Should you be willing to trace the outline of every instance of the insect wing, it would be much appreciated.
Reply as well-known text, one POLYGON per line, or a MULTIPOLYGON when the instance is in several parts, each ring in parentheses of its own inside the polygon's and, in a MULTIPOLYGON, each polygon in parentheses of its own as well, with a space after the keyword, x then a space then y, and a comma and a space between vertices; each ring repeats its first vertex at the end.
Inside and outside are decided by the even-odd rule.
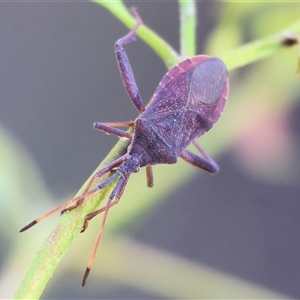
POLYGON ((189 109, 196 110, 203 104, 211 105, 216 104, 219 100, 225 87, 227 80, 227 72, 226 67, 220 59, 216 58, 212 58, 196 66, 188 77, 190 89, 188 98, 187 102, 187 106, 189 109))
POLYGON ((183 109, 185 106, 189 91, 186 82, 186 72, 181 72, 175 77, 172 72, 174 68, 166 74, 163 78, 155 92, 151 102, 146 108, 146 109, 138 118, 147 120, 147 123, 151 123, 157 133, 170 147, 174 147, 174 137, 177 136, 181 129, 184 113, 183 109))
POLYGON ((169 71, 162 79, 154 94, 152 101, 147 107, 145 112, 140 117, 141 119, 145 118, 155 126, 157 133, 162 136, 169 146, 176 149, 177 155, 194 139, 201 136, 206 132, 215 124, 224 108, 228 91, 228 82, 226 66, 220 59, 202 55, 185 60, 169 71))
MULTIPOLYGON (((185 123, 188 123, 193 113, 197 114, 196 118, 197 118, 201 128, 197 137, 201 136, 203 133, 208 131, 218 120, 224 108, 228 92, 228 85, 227 70, 223 61, 217 58, 211 58, 198 64, 191 70, 187 76, 187 78, 189 89, 189 94, 187 99, 186 108, 187 113, 185 119, 185 123)), ((198 125, 193 127, 197 130, 198 125)))

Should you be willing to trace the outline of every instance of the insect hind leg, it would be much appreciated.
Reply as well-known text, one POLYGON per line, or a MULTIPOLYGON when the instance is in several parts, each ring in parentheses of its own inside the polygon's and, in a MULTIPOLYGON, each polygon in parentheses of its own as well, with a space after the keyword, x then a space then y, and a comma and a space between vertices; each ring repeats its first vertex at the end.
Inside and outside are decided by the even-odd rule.
POLYGON ((208 172, 213 174, 219 171, 219 167, 216 163, 209 155, 198 143, 195 139, 193 143, 202 156, 197 155, 193 153, 186 149, 181 152, 180 157, 187 162, 195 166, 208 172))
POLYGON ((122 47, 126 44, 130 43, 136 39, 136 32, 138 28, 142 23, 142 21, 137 12, 135 8, 130 8, 136 20, 136 25, 132 28, 128 34, 118 40, 115 44, 115 52, 121 78, 126 91, 129 97, 134 105, 141 114, 145 109, 143 105, 142 99, 139 92, 130 63, 124 48, 122 47))
POLYGON ((91 188, 96 178, 100 177, 113 169, 117 166, 124 161, 127 156, 127 154, 125 154, 112 162, 103 168, 96 172, 94 174, 88 183, 88 184, 83 193, 81 196, 77 197, 78 199, 77 201, 73 201, 73 204, 65 208, 61 211, 61 214, 74 209, 79 206, 83 203, 84 199, 92 193, 92 194, 99 190, 103 188, 111 182, 112 178, 111 176, 108 180, 107 180, 90 191, 91 188))

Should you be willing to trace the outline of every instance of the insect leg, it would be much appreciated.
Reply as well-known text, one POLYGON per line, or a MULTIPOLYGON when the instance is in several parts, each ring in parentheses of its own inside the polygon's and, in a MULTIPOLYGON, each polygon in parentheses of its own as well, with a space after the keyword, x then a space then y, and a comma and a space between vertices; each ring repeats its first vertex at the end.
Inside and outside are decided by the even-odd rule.
POLYGON ((120 73, 123 84, 128 95, 134 105, 141 114, 145 110, 134 76, 131 66, 123 45, 124 45, 133 41, 136 39, 136 30, 142 23, 141 19, 136 11, 133 7, 131 10, 136 20, 136 23, 132 30, 126 35, 118 40, 115 44, 115 52, 120 73))
POLYGON ((146 170, 147 184, 148 187, 152 187, 154 186, 153 177, 153 171, 152 166, 146 166, 146 170))
MULTIPOLYGON (((91 214, 90 213, 91 217, 89 220, 95 216, 103 211, 104 211, 104 213, 96 239, 95 244, 93 248, 92 253, 82 280, 82 286, 84 286, 91 269, 93 262, 95 258, 97 249, 102 235, 105 224, 109 209, 115 204, 117 204, 123 193, 126 185, 128 181, 129 177, 121 177, 117 183, 110 196, 106 206, 102 209, 98 210, 91 214), (115 199, 115 201, 112 200, 115 199)), ((87 217, 88 218, 89 214, 87 217)))
POLYGON ((192 141, 193 144, 206 160, 210 162, 210 163, 215 166, 213 167, 216 168, 218 171, 219 169, 219 168, 215 161, 211 158, 209 154, 201 147, 197 140, 198 139, 196 139, 192 141))
MULTIPOLYGON (((98 191, 98 188, 96 188, 89 191, 83 195, 76 197, 72 199, 49 211, 34 220, 24 227, 19 231, 22 232, 30 228, 38 223, 44 219, 55 213, 64 209, 86 197, 93 194, 97 191, 98 191)), ((76 206, 78 206, 77 204, 76 206)))
POLYGON ((134 125, 134 121, 130 120, 132 121, 115 122, 105 122, 101 123, 111 127, 130 127, 134 125))
MULTIPOLYGON (((94 217, 103 212, 106 210, 106 206, 103 207, 91 213, 86 216, 84 224, 81 232, 83 232, 87 229, 89 221, 93 219, 94 217)), ((115 200, 111 201, 110 204, 110 208, 118 203, 120 198, 123 193, 127 183, 128 179, 128 177, 125 182, 124 180, 116 195, 115 200)))
POLYGON ((198 141, 194 140, 193 143, 197 149, 202 155, 203 157, 200 156, 193 153, 186 149, 181 152, 180 157, 187 162, 210 173, 214 173, 218 172, 219 168, 219 167, 214 161, 204 150, 197 142, 198 141))
POLYGON ((89 190, 94 182, 95 178, 100 177, 114 168, 126 159, 127 154, 125 154, 108 165, 95 173, 89 182, 83 194, 79 196, 69 200, 68 201, 49 211, 34 220, 20 230, 20 232, 22 232, 30 228, 44 219, 59 211, 63 213, 67 210, 71 210, 75 208, 81 204, 86 197, 93 194, 101 188, 98 186, 90 190, 89 190))
POLYGON ((86 196, 83 195, 87 195, 88 192, 91 188, 95 180, 96 176, 92 176, 92 177, 88 183, 83 193, 77 201, 73 202, 75 204, 68 206, 62 210, 61 211, 61 215, 65 213, 67 211, 69 211, 81 205, 83 202, 86 196))
MULTIPOLYGON (((122 162, 123 162, 125 158, 127 155, 125 154, 108 165, 100 170, 94 173, 83 193, 79 198, 79 200, 73 203, 75 204, 72 205, 67 207, 61 211, 61 215, 62 214, 66 211, 72 210, 73 209, 80 205, 81 205, 85 198, 85 197, 89 195, 88 192, 92 186, 92 185, 96 178, 100 177, 113 169, 122 162)), ((110 178, 101 184, 97 186, 94 190, 96 191, 103 188, 109 184, 111 180, 115 177, 110 177, 110 178)), ((115 176, 117 175, 112 175, 115 176)))
MULTIPOLYGON (((106 133, 107 134, 112 134, 121 137, 129 138, 130 139, 132 138, 132 134, 129 132, 115 128, 113 127, 122 126, 119 124, 126 124, 124 123, 126 122, 114 123, 107 123, 95 122, 93 126, 94 128, 94 129, 102 131, 106 133)), ((133 122, 129 124, 132 124, 133 126, 133 122)), ((127 123, 129 123, 128 121, 127 123)), ((125 126, 127 125, 123 125, 125 126)))

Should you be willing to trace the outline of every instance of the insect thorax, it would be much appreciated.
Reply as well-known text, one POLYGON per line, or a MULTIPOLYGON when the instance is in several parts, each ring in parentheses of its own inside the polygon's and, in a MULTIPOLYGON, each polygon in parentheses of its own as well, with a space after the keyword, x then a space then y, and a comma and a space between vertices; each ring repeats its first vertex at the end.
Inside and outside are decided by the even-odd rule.
POLYGON ((177 158, 178 156, 167 140, 162 137, 156 129, 154 124, 146 120, 138 118, 135 123, 135 129, 132 141, 129 147, 129 155, 137 156, 138 155, 141 163, 141 167, 149 165, 162 164, 172 164, 177 162, 177 158))

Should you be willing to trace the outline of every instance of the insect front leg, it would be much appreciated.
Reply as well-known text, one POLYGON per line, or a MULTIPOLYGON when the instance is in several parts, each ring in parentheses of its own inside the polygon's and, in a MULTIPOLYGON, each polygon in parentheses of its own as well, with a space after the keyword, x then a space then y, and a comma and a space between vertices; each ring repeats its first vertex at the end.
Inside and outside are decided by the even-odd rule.
POLYGON ((92 189, 93 184, 96 178, 100 177, 106 173, 112 170, 119 165, 125 160, 126 156, 126 154, 125 154, 98 171, 95 172, 88 183, 82 195, 72 200, 77 199, 77 200, 72 202, 74 203, 65 208, 61 211, 61 215, 67 211, 73 210, 75 208, 81 205, 83 202, 86 196, 90 196, 89 195, 94 193, 98 190, 100 189, 99 184, 98 187, 92 189))
POLYGON ((181 152, 180 157, 187 162, 193 165, 210 173, 215 173, 219 171, 219 167, 216 163, 204 150, 198 143, 195 139, 193 143, 202 156, 197 155, 193 153, 186 149, 181 152))
POLYGON ((115 188, 116 192, 111 194, 107 205, 93 212, 88 214, 85 219, 85 221, 81 232, 84 232, 87 228, 89 223, 94 217, 103 212, 106 210, 106 207, 108 204, 109 208, 110 208, 117 204, 118 204, 119 200, 121 197, 123 193, 129 178, 125 178, 127 179, 123 180, 119 187, 117 187, 115 188))
POLYGON ((104 213, 96 239, 95 244, 93 248, 92 253, 82 280, 82 286, 84 286, 91 269, 93 262, 95 258, 97 249, 100 242, 106 221, 107 216, 110 208, 114 205, 117 204, 123 193, 129 178, 130 177, 121 176, 121 177, 117 183, 110 196, 106 206, 102 209, 98 210, 93 213, 88 215, 84 224, 83 231, 87 228, 88 224, 89 221, 98 214, 102 212, 104 212, 104 213))
POLYGON ((126 44, 136 40, 136 31, 138 27, 142 24, 142 22, 136 10, 133 7, 131 10, 137 22, 133 29, 126 35, 118 40, 115 44, 115 52, 120 73, 123 84, 128 95, 134 105, 141 114, 145 110, 134 76, 130 63, 124 48, 122 46, 126 44))

